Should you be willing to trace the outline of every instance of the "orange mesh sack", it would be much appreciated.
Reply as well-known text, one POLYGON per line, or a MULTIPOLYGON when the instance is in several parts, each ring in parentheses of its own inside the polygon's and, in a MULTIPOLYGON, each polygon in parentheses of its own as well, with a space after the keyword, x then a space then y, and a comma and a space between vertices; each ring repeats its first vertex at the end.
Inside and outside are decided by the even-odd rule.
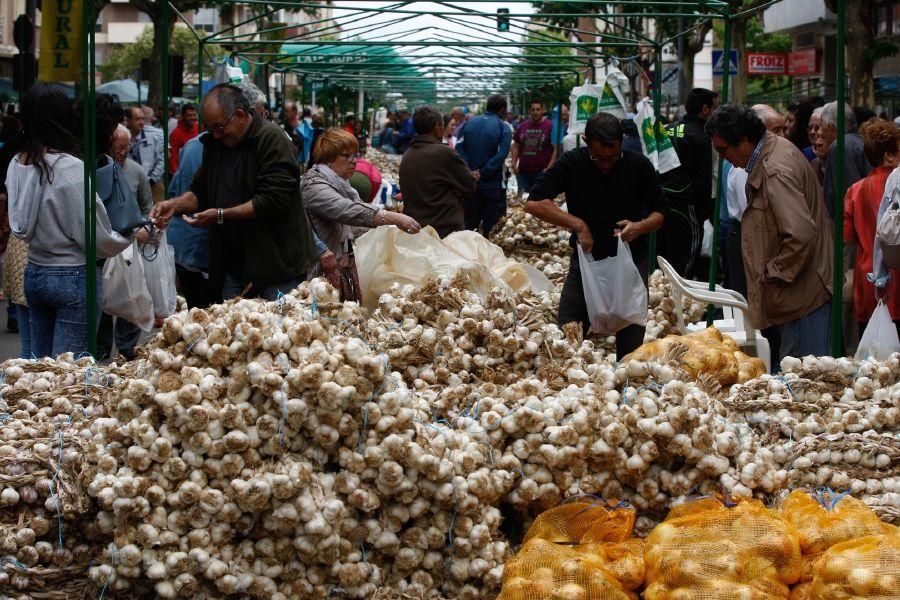
POLYGON ((645 561, 647 569, 644 600, 732 600, 739 599, 764 600, 789 599, 789 587, 800 577, 801 562, 798 534, 795 528, 777 513, 766 508, 757 500, 743 500, 727 506, 720 501, 706 499, 685 504, 674 509, 663 523, 654 529, 646 541, 645 561))
POLYGON ((542 512, 535 520, 529 529, 523 541, 526 542, 533 538, 540 538, 550 542, 574 544, 578 543, 621 542, 631 537, 632 531, 636 516, 632 509, 609 509, 599 504, 583 502, 569 502, 542 512))
POLYGON ((635 590, 642 586, 644 569, 642 540, 632 539, 622 543, 590 544, 583 546, 570 546, 554 543, 535 537, 524 544, 516 556, 505 564, 502 588, 497 600, 638 600, 635 590))
POLYGON ((896 600, 900 595, 900 535, 895 532, 889 534, 865 537, 836 544, 826 551, 815 566, 810 597, 819 600, 896 600))
POLYGON ((826 550, 838 543, 862 537, 892 533, 897 527, 883 523, 875 513, 863 502, 848 495, 840 495, 825 491, 817 492, 812 495, 796 489, 786 498, 781 507, 781 515, 798 530, 803 564, 799 583, 812 581, 814 564, 826 550))
POLYGON ((504 565, 503 586, 498 600, 625 600, 638 598, 635 591, 643 585, 645 572, 643 540, 630 539, 636 514, 630 509, 610 509, 601 505, 582 502, 571 502, 540 513, 527 532, 524 543, 518 554, 504 565))

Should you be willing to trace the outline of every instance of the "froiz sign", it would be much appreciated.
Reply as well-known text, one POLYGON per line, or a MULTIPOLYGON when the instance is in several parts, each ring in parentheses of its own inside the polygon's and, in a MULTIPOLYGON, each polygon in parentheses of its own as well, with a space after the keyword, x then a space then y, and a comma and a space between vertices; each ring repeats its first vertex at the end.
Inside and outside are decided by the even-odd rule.
POLYGON ((746 53, 747 74, 751 75, 784 75, 788 73, 788 55, 785 53, 765 52, 763 53, 746 53))
POLYGON ((76 0, 45 0, 42 4, 41 51, 39 65, 39 78, 44 81, 75 81, 81 78, 81 51, 83 42, 83 13, 84 3, 76 0))

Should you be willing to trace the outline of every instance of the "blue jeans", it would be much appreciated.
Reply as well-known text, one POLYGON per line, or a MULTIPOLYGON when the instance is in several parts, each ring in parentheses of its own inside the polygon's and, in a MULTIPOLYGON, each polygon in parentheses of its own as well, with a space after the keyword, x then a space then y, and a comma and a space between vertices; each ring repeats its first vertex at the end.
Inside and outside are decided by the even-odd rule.
POLYGON ((28 359, 32 358, 30 322, 29 309, 27 306, 10 302, 10 305, 14 307, 19 328, 20 344, 20 357, 28 359))
POLYGON ((518 191, 520 194, 529 193, 534 186, 538 178, 543 173, 539 172, 530 174, 520 173, 516 174, 516 178, 518 187, 518 191))
POLYGON ((830 326, 831 302, 830 300, 804 317, 780 326, 781 336, 779 360, 785 356, 802 357, 809 355, 821 356, 830 354, 830 326))
MULTIPOLYGON (((85 266, 58 267, 41 266, 30 263, 25 268, 24 287, 28 307, 31 332, 31 353, 38 358, 49 356, 53 357, 66 352, 73 352, 76 356, 88 352, 88 338, 96 334, 96 330, 89 332, 87 325, 87 291, 85 266)), ((96 288, 97 300, 97 318, 99 319, 101 300, 101 273, 97 268, 96 288)))
MULTIPOLYGON (((282 282, 258 288, 254 285, 243 297, 250 298, 261 298, 265 300, 272 301, 276 300, 279 292, 286 294, 298 287, 305 279, 297 277, 282 282)), ((242 293, 247 285, 243 281, 240 277, 226 272, 222 295, 224 300, 228 300, 236 297, 242 293)))

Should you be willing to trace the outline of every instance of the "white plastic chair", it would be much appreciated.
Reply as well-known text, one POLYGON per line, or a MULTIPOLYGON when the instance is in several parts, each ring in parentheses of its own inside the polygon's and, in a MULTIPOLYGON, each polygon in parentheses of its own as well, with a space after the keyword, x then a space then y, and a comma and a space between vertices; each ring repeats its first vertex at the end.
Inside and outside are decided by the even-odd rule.
POLYGON ((707 284, 682 278, 665 258, 657 256, 659 266, 670 282, 679 330, 684 334, 706 328, 706 323, 684 324, 682 296, 686 296, 695 301, 722 307, 724 319, 714 321, 713 326, 733 338, 742 351, 763 361, 767 372, 771 372, 771 350, 768 342, 759 332, 751 326, 745 317, 748 307, 746 299, 738 292, 716 285, 714 291, 710 291, 707 284))

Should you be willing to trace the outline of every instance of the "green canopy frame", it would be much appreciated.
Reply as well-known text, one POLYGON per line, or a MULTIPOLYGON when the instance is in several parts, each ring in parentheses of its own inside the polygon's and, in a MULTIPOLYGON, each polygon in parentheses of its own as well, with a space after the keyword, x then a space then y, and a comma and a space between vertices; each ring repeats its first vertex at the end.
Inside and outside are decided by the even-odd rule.
MULTIPOLYGON (((399 0, 387 6, 365 6, 374 0, 357 0, 346 14, 305 23, 308 32, 286 35, 295 25, 278 25, 243 33, 240 28, 285 9, 320 9, 321 2, 287 0, 219 0, 221 5, 262 6, 262 10, 253 17, 201 38, 195 31, 199 47, 198 96, 202 93, 205 46, 212 44, 228 45, 231 56, 266 69, 266 73, 293 73, 302 79, 367 93, 371 99, 381 99, 394 92, 424 102, 445 102, 482 98, 493 92, 526 99, 526 94, 539 94, 557 102, 564 99, 564 83, 593 70, 598 61, 629 60, 652 52, 656 78, 653 88, 654 109, 658 115, 661 107, 662 48, 688 34, 706 20, 720 19, 724 24, 723 44, 726 55, 730 51, 732 19, 763 10, 782 0, 772 0, 751 10, 733 13, 727 0, 657 0, 649 12, 644 0, 582 0, 554 16, 575 19, 585 17, 600 20, 608 29, 602 33, 540 22, 540 29, 563 35, 565 40, 534 29, 530 21, 538 15, 513 9, 508 15, 509 32, 497 32, 497 14, 444 0, 429 3, 399 0), (685 19, 695 20, 695 25, 663 40, 653 39, 626 24, 629 19, 685 19), (446 31, 432 25, 416 26, 415 21, 423 16, 437 17, 441 24, 465 24, 467 32, 446 31), (410 28, 372 39, 383 27, 409 23, 410 28), (595 35, 600 42, 570 41, 571 34, 595 35), (555 49, 577 49, 577 54, 560 55, 555 49), (598 8, 597 12, 582 12, 584 4, 598 8), (422 4, 439 5, 441 10, 422 9, 422 4), (513 53, 528 48, 528 55, 513 53)), ((87 265, 96 260, 94 178, 96 146, 94 135, 94 27, 89 15, 93 15, 95 0, 84 0, 83 94, 87 100, 84 118, 85 142, 85 226, 87 265)), ((839 109, 837 117, 838 140, 836 145, 834 243, 835 269, 831 327, 832 355, 842 355, 840 290, 843 277, 843 203, 846 180, 844 169, 844 113, 839 109)), ((171 18, 184 18, 166 1, 162 7, 163 44, 162 69, 163 101, 168 103, 168 24, 171 18)), ((88 270, 88 325, 96 327, 96 272, 88 270)), ((843 0, 837 0, 838 31, 837 54, 844 57, 846 29, 843 0)), ((713 290, 718 277, 718 239, 714 235, 708 285, 713 290)), ((844 60, 837 60, 837 99, 847 99, 844 60)), ((722 78, 720 102, 728 102, 730 72, 722 78)), ((650 237, 650 269, 655 268, 656 235, 650 237)), ((718 230, 720 201, 714 206, 713 229, 718 230)), ((531 4, 531 0, 506 0, 509 5, 531 4)), ((90 335, 90 353, 96 354, 96 339, 90 335)), ((487 4, 489 0, 466 0, 467 5, 487 4)), ((721 185, 715 195, 721 200, 721 185)), ((723 161, 719 160, 720 181, 723 161)))

